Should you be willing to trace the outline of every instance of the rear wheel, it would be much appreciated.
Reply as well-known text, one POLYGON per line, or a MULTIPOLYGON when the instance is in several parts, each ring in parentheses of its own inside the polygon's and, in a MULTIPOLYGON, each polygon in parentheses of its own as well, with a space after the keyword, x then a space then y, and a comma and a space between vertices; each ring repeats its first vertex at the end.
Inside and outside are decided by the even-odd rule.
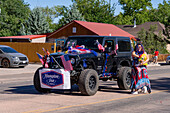
POLYGON ((121 69, 120 69, 118 74, 119 76, 117 82, 120 89, 125 89, 126 90, 130 89, 131 81, 131 68, 129 67, 121 67, 121 69))
POLYGON ((1 64, 3 68, 9 68, 10 67, 10 63, 8 59, 3 59, 1 64))
POLYGON ((96 93, 98 89, 99 84, 99 80, 98 75, 96 71, 92 69, 84 69, 86 70, 82 71, 80 75, 78 85, 79 83, 79 90, 80 90, 82 94, 89 96, 91 96, 95 94, 96 94, 96 93))
POLYGON ((33 79, 34 83, 34 86, 37 91, 41 93, 49 93, 50 91, 50 89, 41 88, 40 82, 39 71, 41 69, 42 69, 42 67, 37 69, 34 75, 34 81, 33 79))

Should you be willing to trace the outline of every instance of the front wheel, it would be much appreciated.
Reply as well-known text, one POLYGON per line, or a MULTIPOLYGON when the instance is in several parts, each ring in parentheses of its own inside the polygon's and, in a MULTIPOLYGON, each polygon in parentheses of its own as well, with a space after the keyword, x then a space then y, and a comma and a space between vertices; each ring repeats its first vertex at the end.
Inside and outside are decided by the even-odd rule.
POLYGON ((41 88, 40 82, 39 71, 41 69, 42 69, 42 67, 37 69, 34 75, 33 82, 34 80, 34 86, 37 91, 41 93, 49 93, 50 91, 50 89, 41 88))
POLYGON ((122 89, 126 90, 130 89, 131 81, 131 68, 129 67, 121 67, 121 69, 120 69, 118 74, 119 76, 117 82, 120 89, 122 89))
POLYGON ((1 64, 3 68, 9 68, 10 67, 10 63, 8 59, 3 59, 1 64))
POLYGON ((91 96, 95 94, 96 94, 96 93, 98 90, 99 84, 99 80, 98 75, 96 71, 92 69, 84 69, 86 70, 82 71, 79 77, 79 81, 78 82, 79 86, 79 90, 80 90, 82 94, 89 96, 91 96))

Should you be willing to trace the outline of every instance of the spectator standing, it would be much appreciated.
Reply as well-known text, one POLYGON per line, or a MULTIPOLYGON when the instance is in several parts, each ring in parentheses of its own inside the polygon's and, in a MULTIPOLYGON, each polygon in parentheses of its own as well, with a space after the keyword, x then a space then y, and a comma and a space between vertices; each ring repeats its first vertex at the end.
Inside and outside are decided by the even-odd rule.
POLYGON ((157 63, 158 57, 159 53, 160 52, 156 49, 154 56, 154 63, 158 64, 157 63))

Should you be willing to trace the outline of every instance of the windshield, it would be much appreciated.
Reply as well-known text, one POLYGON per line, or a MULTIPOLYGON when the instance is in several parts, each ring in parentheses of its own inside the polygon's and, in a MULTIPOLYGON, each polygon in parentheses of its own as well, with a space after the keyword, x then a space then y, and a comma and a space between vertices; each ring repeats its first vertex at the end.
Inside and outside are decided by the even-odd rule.
POLYGON ((10 47, 0 47, 1 50, 5 53, 19 53, 17 51, 10 47))
POLYGON ((84 45, 85 47, 85 48, 94 50, 98 50, 98 47, 96 41, 97 39, 99 43, 102 44, 103 38, 104 37, 72 37, 68 39, 65 45, 65 47, 71 46, 74 45, 74 46, 79 45, 79 46, 84 45))

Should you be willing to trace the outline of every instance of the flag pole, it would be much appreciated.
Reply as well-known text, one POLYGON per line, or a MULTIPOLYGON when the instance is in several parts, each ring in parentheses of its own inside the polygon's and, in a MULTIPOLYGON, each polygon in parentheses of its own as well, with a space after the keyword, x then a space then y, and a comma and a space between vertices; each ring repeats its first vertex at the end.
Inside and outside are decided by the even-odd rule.
POLYGON ((61 66, 60 65, 55 59, 52 55, 51 58, 53 58, 53 59, 57 64, 60 68, 65 69, 61 66))

